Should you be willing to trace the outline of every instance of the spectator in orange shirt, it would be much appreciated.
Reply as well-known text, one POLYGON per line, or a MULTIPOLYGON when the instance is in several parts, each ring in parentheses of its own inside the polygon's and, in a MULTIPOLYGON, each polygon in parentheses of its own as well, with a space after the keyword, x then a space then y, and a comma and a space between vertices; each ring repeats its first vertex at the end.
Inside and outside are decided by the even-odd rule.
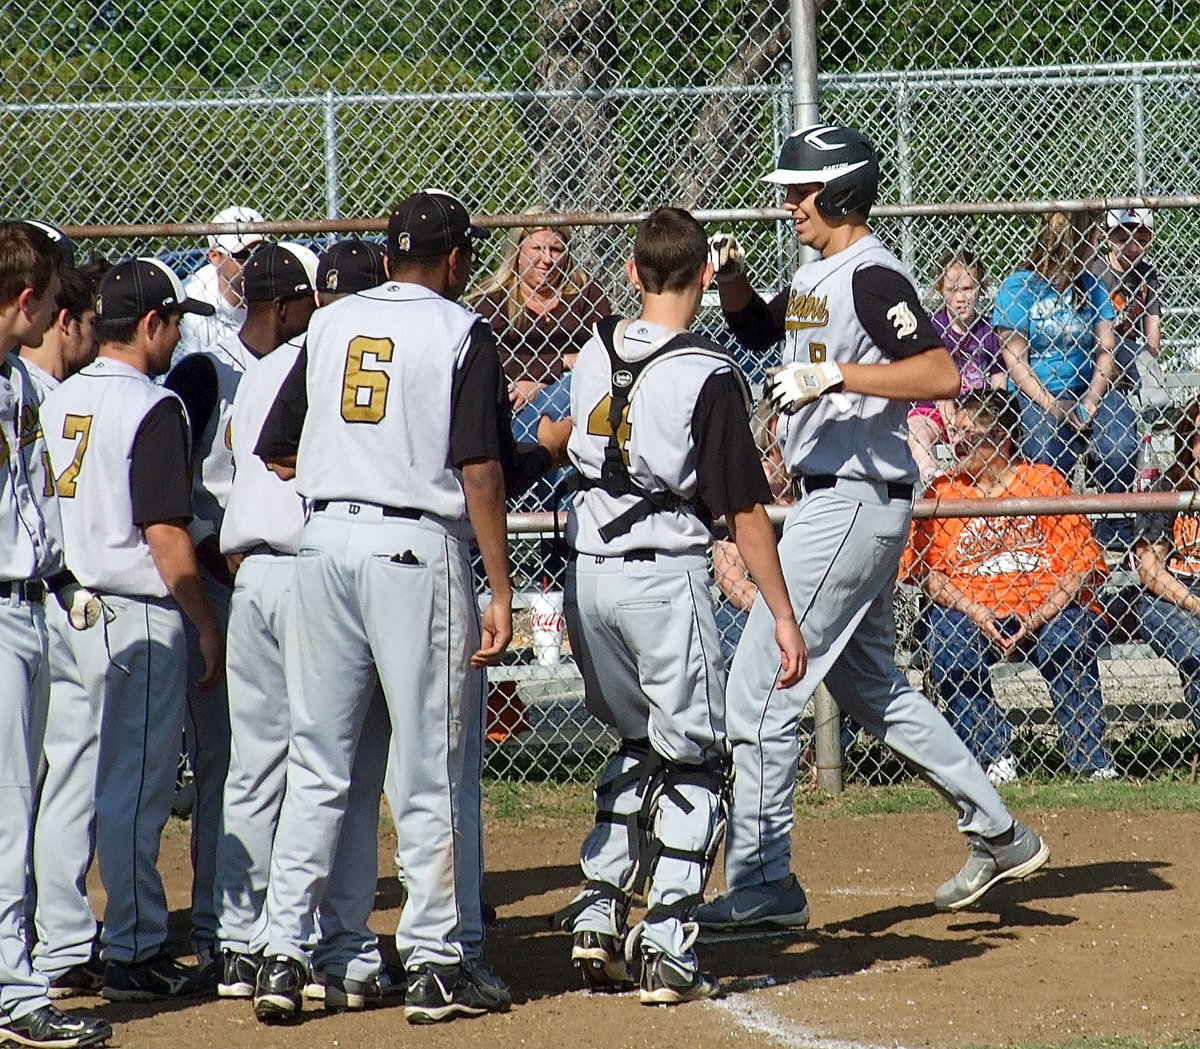
MULTIPOLYGON (((914 522, 912 546, 905 557, 910 579, 922 582, 932 603, 927 613, 932 678, 937 692, 949 708, 952 725, 979 759, 993 783, 1012 782, 1019 775, 1011 750, 1011 726, 995 702, 989 667, 1019 653, 1034 663, 1046 681, 1071 769, 1094 779, 1112 779, 1117 775, 1103 741, 1105 727, 1096 652, 1103 635, 1101 617, 1093 602, 1092 588, 1107 571, 1101 550, 1082 515, 931 519, 914 522)), ((1013 436, 1018 430, 1019 417, 1010 396, 997 390, 968 394, 956 408, 950 430, 958 463, 956 471, 936 478, 928 494, 936 499, 1070 495, 1069 485, 1054 468, 1020 459, 1013 436)))

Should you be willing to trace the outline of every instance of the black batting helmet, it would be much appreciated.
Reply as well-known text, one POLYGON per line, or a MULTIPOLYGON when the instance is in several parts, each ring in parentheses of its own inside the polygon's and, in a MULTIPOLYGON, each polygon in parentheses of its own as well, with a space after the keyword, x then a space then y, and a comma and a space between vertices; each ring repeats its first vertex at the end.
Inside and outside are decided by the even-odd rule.
POLYGON ((819 183, 824 187, 816 199, 817 208, 826 218, 840 218, 855 210, 866 217, 878 196, 879 160, 873 144, 856 129, 838 125, 815 125, 799 129, 788 136, 781 149, 776 169, 763 180, 784 185, 819 183))

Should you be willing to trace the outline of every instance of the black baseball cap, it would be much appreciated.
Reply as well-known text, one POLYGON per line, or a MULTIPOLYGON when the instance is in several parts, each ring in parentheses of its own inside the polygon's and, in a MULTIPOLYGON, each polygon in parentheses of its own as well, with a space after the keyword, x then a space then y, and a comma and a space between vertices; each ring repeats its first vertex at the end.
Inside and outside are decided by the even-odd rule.
POLYGON ((378 243, 351 238, 334 243, 319 256, 315 287, 320 292, 340 294, 360 292, 378 286, 387 280, 383 250, 378 243))
POLYGON ((413 194, 398 205, 390 215, 388 227, 388 253, 391 258, 428 258, 446 255, 455 247, 471 248, 472 240, 485 238, 488 234, 486 230, 472 224, 465 206, 453 196, 441 190, 428 189, 413 194))
POLYGON ((278 242, 263 245, 255 250, 243 268, 244 297, 247 302, 260 302, 312 293, 315 287, 318 257, 308 248, 292 242, 278 242))
POLYGON ((152 311, 178 310, 203 316, 212 316, 216 310, 212 305, 187 296, 177 275, 159 260, 150 258, 135 258, 118 263, 109 270, 101 281, 96 302, 97 317, 102 320, 139 320, 152 311))

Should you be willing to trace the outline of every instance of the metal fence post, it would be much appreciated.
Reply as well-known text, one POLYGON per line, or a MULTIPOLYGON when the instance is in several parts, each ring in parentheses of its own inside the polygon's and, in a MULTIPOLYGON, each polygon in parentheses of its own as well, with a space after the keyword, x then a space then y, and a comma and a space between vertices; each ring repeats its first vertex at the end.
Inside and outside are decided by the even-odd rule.
MULTIPOLYGON (((792 0, 791 7, 793 94, 793 127, 802 127, 819 122, 819 93, 817 71, 816 0, 792 0)), ((838 794, 842 789, 842 756, 840 747, 839 712, 827 688, 821 683, 813 694, 814 714, 814 745, 817 769, 818 787, 838 794)), ((802 263, 811 261, 816 255, 804 248, 801 258, 802 263)))
POLYGON ((324 157, 326 176, 326 216, 331 219, 340 217, 339 204, 340 193, 339 178, 338 153, 337 101, 334 91, 331 87, 325 94, 324 113, 324 157))

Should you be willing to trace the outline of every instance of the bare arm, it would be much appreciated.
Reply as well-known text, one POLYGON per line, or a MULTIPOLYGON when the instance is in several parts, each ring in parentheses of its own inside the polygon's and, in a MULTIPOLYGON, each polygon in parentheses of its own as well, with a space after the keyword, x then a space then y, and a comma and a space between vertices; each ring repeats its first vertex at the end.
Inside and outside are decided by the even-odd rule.
POLYGON ((1143 540, 1138 543, 1135 549, 1139 579, 1150 593, 1181 608, 1194 615, 1200 616, 1200 598, 1166 569, 1166 559, 1170 547, 1166 542, 1150 543, 1143 540))
POLYGON ((948 350, 943 347, 935 347, 906 358, 881 364, 866 364, 838 363, 843 377, 843 389, 848 392, 903 401, 922 401, 957 398, 961 381, 959 372, 948 350))
POLYGON ((470 657, 472 665, 478 667, 496 665, 512 639, 512 591, 510 574, 505 499, 505 482, 502 466, 498 460, 483 459, 463 463, 462 472, 467 511, 480 550, 491 593, 490 601, 483 613, 481 648, 470 657))
POLYGON ((296 455, 274 458, 265 462, 266 467, 282 481, 294 480, 296 473, 296 455))
POLYGON ((1110 321, 1101 320, 1096 323, 1094 330, 1096 345, 1095 363, 1088 389, 1082 400, 1092 415, 1107 391, 1114 376, 1115 366, 1115 339, 1110 321))
POLYGON ((1081 592, 1093 579, 1094 573, 1090 571, 1068 571, 1058 578, 1055 586, 1040 605, 1031 612, 1021 618, 1028 632, 1033 632, 1039 629, 1071 604, 1077 603, 1081 592))
POLYGON ((1016 386, 1023 394, 1061 422, 1065 419, 1065 413, 1059 403, 1043 386, 1029 364, 1029 343, 1022 334, 1012 329, 1000 328, 997 333, 1001 344, 1004 361, 1009 375, 1016 386))
POLYGON ((1145 314, 1144 319, 1144 331, 1146 347, 1153 357, 1159 358, 1161 350, 1161 317, 1157 314, 1145 314))
POLYGON ((991 642, 1002 649, 1006 647, 1006 639, 996 627, 994 610, 973 599, 953 582, 949 576, 934 569, 928 569, 925 579, 926 592, 932 601, 942 606, 962 613, 978 626, 991 642))
POLYGON ((746 565, 739 554, 736 544, 725 540, 715 540, 712 547, 713 570, 718 587, 733 606, 740 610, 747 611, 751 608, 758 593, 758 587, 748 575, 746 565))
POLYGON ((224 675, 224 640, 222 631, 201 583, 195 549, 182 520, 171 520, 144 525, 144 533, 157 570, 170 592, 197 630, 206 671, 197 683, 200 689, 209 690, 215 687, 224 675))
POLYGON ((795 616, 779 559, 774 529, 762 505, 756 504, 749 508, 727 514, 727 523, 738 550, 776 622, 775 638, 781 654, 781 672, 776 687, 785 689, 796 683, 805 673, 807 664, 807 649, 795 616))

